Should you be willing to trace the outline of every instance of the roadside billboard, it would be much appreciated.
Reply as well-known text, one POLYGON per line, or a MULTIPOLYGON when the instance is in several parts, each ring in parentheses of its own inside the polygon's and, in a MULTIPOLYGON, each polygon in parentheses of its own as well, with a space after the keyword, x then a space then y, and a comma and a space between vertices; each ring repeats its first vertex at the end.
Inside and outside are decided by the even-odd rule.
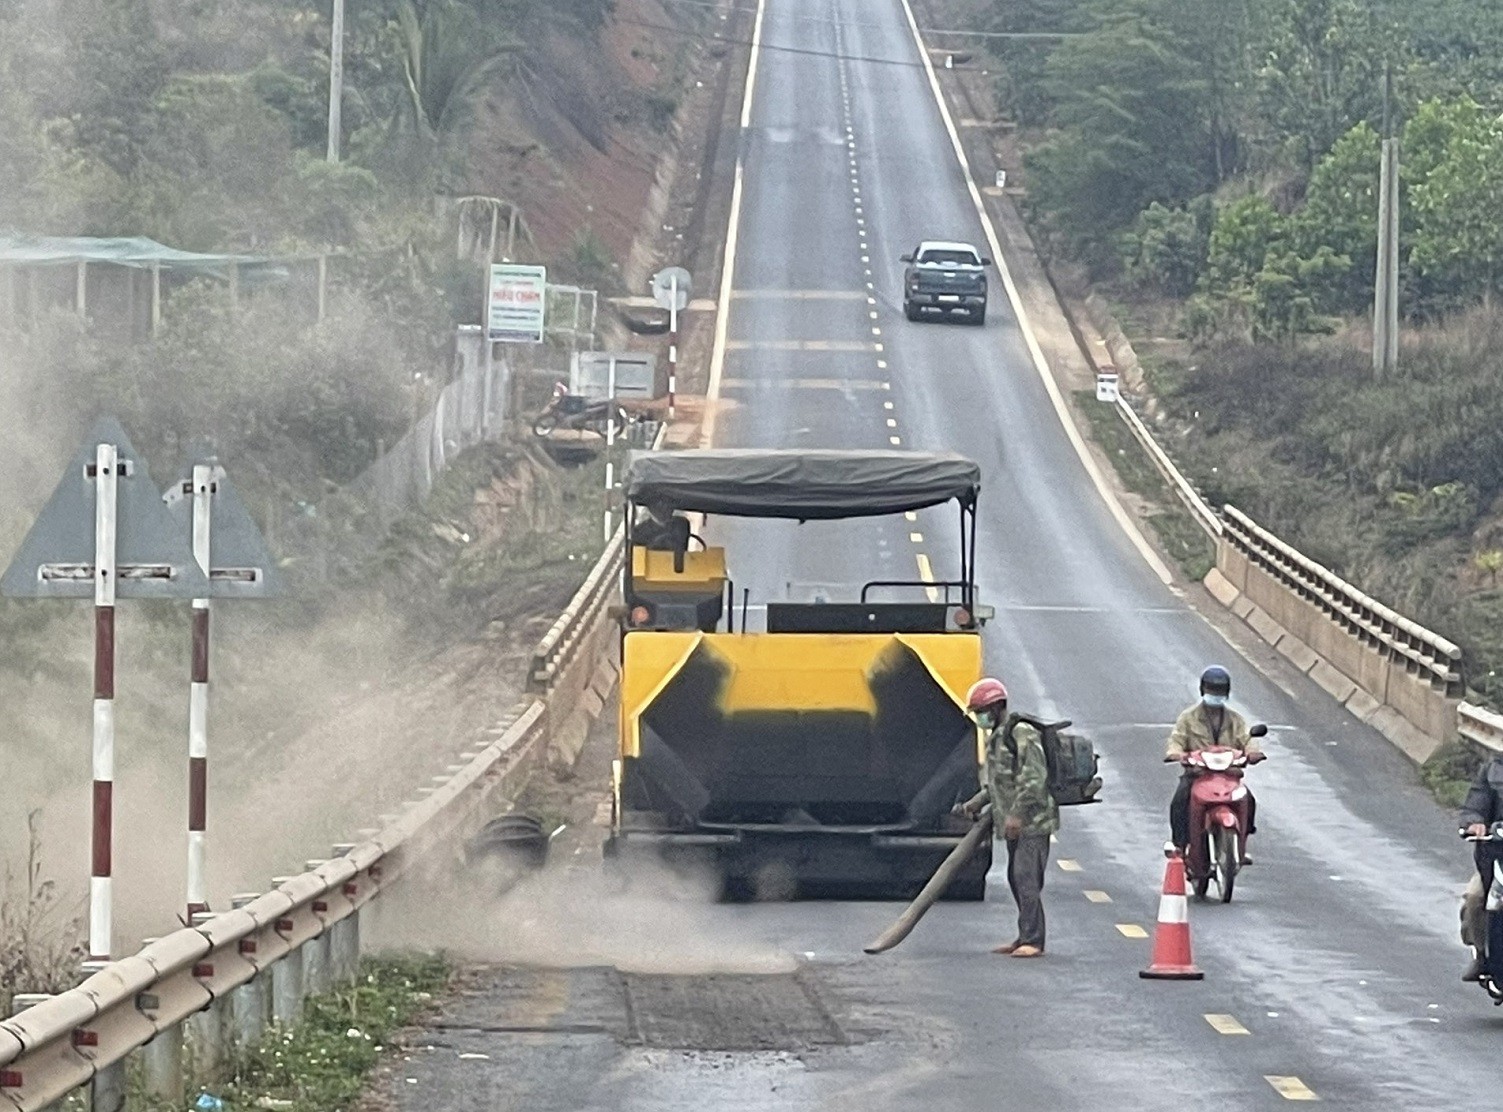
POLYGON ((489 285, 487 331, 491 342, 541 343, 545 339, 546 267, 509 264, 492 264, 489 285))

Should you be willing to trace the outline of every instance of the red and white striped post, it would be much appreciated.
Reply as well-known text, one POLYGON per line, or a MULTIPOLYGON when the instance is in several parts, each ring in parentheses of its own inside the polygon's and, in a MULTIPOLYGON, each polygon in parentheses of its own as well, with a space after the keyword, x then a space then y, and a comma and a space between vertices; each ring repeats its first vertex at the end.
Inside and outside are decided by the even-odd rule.
POLYGON ((616 433, 616 383, 617 359, 613 354, 608 361, 607 398, 608 413, 607 422, 607 437, 604 488, 605 503, 603 517, 603 538, 606 545, 610 543, 613 533, 613 501, 615 480, 614 473, 614 452, 616 433))
POLYGON ((112 950, 112 804, 114 773, 115 724, 114 720, 116 563, 118 472, 118 449, 114 444, 96 444, 94 474, 96 492, 94 581, 95 591, 95 640, 93 712, 91 877, 89 920, 89 954, 93 961, 109 960, 112 950))
POLYGON ((667 414, 670 421, 675 418, 676 372, 678 361, 679 331, 678 292, 678 279, 675 273, 670 280, 670 319, 668 365, 668 405, 667 414))
MULTIPOLYGON (((189 794, 186 891, 187 921, 192 923, 192 916, 209 910, 206 885, 207 735, 210 629, 210 599, 196 597, 192 603, 192 630, 189 721, 188 788, 189 794)), ((207 464, 193 464, 191 481, 192 549, 195 560, 206 577, 210 574, 210 547, 214 468, 207 464)))

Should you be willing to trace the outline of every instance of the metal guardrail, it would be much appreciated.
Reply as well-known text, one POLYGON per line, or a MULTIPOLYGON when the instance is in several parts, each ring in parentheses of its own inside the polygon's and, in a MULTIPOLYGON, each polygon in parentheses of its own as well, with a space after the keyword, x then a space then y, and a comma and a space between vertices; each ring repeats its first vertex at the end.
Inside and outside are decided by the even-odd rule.
POLYGON ((540 642, 533 656, 529 673, 529 689, 540 694, 549 690, 558 674, 572 663, 595 619, 607 605, 619 585, 625 542, 625 527, 619 527, 577 593, 540 642))
POLYGON ((1464 702, 1457 707, 1458 731, 1461 737, 1494 752, 1503 753, 1503 716, 1487 709, 1464 702))
MULTIPOLYGON (((613 593, 620 584, 625 544, 624 523, 615 532, 581 587, 540 642, 533 656, 529 672, 529 689, 540 694, 550 691, 557 675, 572 662, 599 614, 606 608, 613 593)), ((661 450, 669 427, 667 423, 659 423, 649 450, 661 450)))
MULTIPOLYGON (((360 909, 398 881, 427 852, 451 840, 482 809, 494 788, 545 739, 550 725, 545 696, 581 669, 592 674, 598 662, 584 656, 596 626, 618 585, 624 547, 624 530, 618 530, 578 591, 534 652, 529 677, 530 694, 502 724, 494 740, 435 782, 435 787, 367 841, 340 848, 342 854, 235 908, 154 941, 134 955, 106 965, 75 988, 49 998, 0 1023, 0 1112, 37 1112, 92 1081, 158 1037, 181 1039, 185 1020, 251 989, 264 993, 263 974, 270 974, 272 996, 293 1003, 269 1010, 280 1019, 294 1019, 306 989, 317 991, 338 976, 353 976, 359 953, 358 916, 360 909), (302 952, 311 945, 310 966, 324 972, 305 976, 302 952)), ((263 1024, 238 1019, 257 1008, 234 1007, 238 1043, 254 1043, 263 1024)))
POLYGON ((1119 395, 1117 405, 1118 413, 1176 495, 1189 511, 1197 524, 1214 540, 1222 536, 1223 524, 1214 511, 1160 445, 1126 398, 1119 395))
POLYGON ((1230 504, 1223 509, 1224 539, 1290 590, 1314 603, 1354 634, 1393 656, 1400 657, 1449 694, 1461 694, 1462 681, 1458 669, 1463 653, 1457 645, 1387 607, 1261 527, 1230 504))
MULTIPOLYGON (((1352 633, 1402 659, 1451 695, 1459 694, 1463 685, 1459 669, 1463 651, 1449 640, 1389 608, 1257 524, 1245 514, 1228 504, 1219 517, 1174 463, 1124 396, 1118 399, 1118 412, 1142 447, 1196 521, 1212 539, 1232 544, 1297 595, 1313 602, 1352 633)), ((1467 710, 1495 718, 1489 712, 1463 705, 1463 728, 1470 721, 1475 732, 1493 738, 1480 718, 1467 719, 1467 710)), ((1498 719, 1497 747, 1503 752, 1503 718, 1498 719)))
POLYGON ((301 961, 284 963, 312 942, 323 946, 321 968, 353 976, 359 939, 339 930, 368 903, 396 882, 430 849, 443 843, 483 804, 491 786, 541 737, 545 705, 533 699, 519 707, 498 738, 373 837, 311 871, 291 878, 241 907, 212 916, 198 926, 177 930, 93 974, 78 986, 35 1005, 0 1024, 0 1109, 42 1110, 132 1053, 270 971, 275 976, 280 966, 299 980, 292 997, 301 1003, 304 977, 301 961))

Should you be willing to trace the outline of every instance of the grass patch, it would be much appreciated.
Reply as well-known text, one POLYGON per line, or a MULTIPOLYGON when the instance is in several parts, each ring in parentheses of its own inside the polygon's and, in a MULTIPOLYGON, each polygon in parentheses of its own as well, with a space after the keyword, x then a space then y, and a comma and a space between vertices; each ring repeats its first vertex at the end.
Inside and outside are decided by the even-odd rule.
POLYGON ((0 1015, 10 1016, 15 993, 57 993, 73 986, 87 951, 82 941, 83 926, 80 917, 70 914, 61 901, 54 881, 43 876, 41 865, 41 844, 37 827, 40 811, 28 814, 29 847, 22 874, 8 867, 0 875, 0 1015))
POLYGON ((1483 758, 1469 743, 1454 739, 1443 744, 1420 768, 1421 780, 1443 806, 1453 809, 1459 808, 1483 758))
POLYGON ((1158 509, 1147 517, 1165 550, 1179 565, 1184 575, 1194 581, 1202 580, 1215 564, 1215 546, 1184 507, 1112 406, 1098 402, 1093 391, 1076 391, 1076 399, 1088 422, 1093 439, 1105 450, 1118 474, 1129 490, 1155 503, 1158 509))
POLYGON ((290 1028, 271 1030, 226 1086, 210 1089, 230 1108, 276 1107, 291 1112, 337 1112, 350 1106, 359 1095, 391 1035, 412 1021, 448 983, 452 967, 440 956, 427 955, 365 959, 356 982, 307 1001, 301 1022, 290 1028))

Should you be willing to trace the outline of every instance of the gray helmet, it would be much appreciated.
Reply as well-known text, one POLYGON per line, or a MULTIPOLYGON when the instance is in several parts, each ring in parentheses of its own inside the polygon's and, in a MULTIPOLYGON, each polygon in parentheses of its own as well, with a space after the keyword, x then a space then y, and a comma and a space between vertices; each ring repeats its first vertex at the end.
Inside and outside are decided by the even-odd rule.
POLYGON ((1200 676, 1199 689, 1202 694, 1215 694, 1224 696, 1229 695, 1231 687, 1231 676, 1227 669, 1218 665, 1213 665, 1206 668, 1200 676))

